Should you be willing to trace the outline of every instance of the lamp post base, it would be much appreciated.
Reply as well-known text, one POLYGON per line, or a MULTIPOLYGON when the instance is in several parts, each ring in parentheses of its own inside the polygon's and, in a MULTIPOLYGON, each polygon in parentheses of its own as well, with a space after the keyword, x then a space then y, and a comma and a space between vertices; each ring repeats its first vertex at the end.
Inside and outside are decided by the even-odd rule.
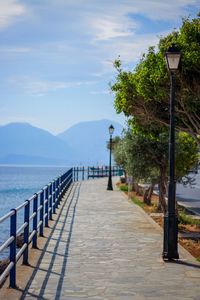
POLYGON ((111 176, 109 176, 108 181, 107 190, 113 190, 112 181, 111 176))
POLYGON ((167 213, 164 217, 164 239, 163 252, 162 256, 164 260, 179 259, 178 248, 178 219, 176 214, 171 214, 167 213))

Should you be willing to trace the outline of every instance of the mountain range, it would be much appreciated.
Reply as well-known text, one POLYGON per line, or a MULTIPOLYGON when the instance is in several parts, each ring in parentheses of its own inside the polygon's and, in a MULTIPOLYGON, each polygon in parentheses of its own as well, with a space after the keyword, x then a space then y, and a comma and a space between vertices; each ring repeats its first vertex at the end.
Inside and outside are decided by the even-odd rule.
POLYGON ((108 152, 106 146, 106 144, 109 139, 108 127, 112 124, 115 129, 113 136, 120 135, 123 127, 118 123, 107 120, 100 120, 98 121, 81 122, 71 127, 58 135, 54 135, 47 131, 33 126, 27 123, 11 123, 0 127, 0 139, 1 143, 0 152, 0 164, 18 164, 41 165, 95 165, 108 164, 108 152))

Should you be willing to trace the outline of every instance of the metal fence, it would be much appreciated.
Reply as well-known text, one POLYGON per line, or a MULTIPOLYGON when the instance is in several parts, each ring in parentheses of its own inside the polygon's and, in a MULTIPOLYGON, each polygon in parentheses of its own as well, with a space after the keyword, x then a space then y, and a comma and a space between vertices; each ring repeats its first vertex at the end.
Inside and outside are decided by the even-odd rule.
MULTIPOLYGON (((16 265, 21 256, 23 264, 28 264, 29 256, 29 244, 32 243, 32 248, 37 248, 37 240, 38 236, 43 236, 44 227, 48 227, 49 220, 52 220, 52 215, 56 213, 56 209, 60 203, 64 194, 70 186, 73 181, 87 180, 91 178, 96 178, 107 177, 109 174, 109 167, 105 166, 106 167, 75 167, 68 170, 68 171, 51 182, 42 189, 16 208, 11 210, 9 213, 0 218, 0 224, 10 219, 10 236, 0 247, 0 255, 5 249, 9 248, 9 252, 10 252, 8 265, 0 276, 0 285, 3 283, 8 275, 10 280, 10 287, 15 288, 16 286, 16 265), (24 220, 23 224, 17 229, 17 218, 20 211, 23 211, 24 220), (22 245, 19 251, 17 248, 17 240, 20 236, 22 239, 22 245)), ((123 171, 120 167, 112 166, 112 176, 118 176, 122 175, 123 171)))
POLYGON ((0 277, 0 283, 1 285, 9 274, 10 276, 10 287, 16 287, 16 265, 18 261, 22 256, 23 264, 28 264, 29 252, 29 245, 32 241, 32 247, 37 249, 37 240, 38 234, 43 237, 43 231, 44 227, 48 227, 48 221, 52 219, 52 214, 55 214, 57 208, 64 194, 71 184, 73 180, 73 168, 68 170, 68 171, 51 182, 41 190, 23 203, 19 206, 0 218, 0 224, 6 220, 10 219, 10 237, 1 245, 0 250, 1 254, 5 249, 9 247, 10 251, 9 264, 3 272, 0 277), (17 215, 22 209, 24 213, 24 221, 22 225, 17 229, 17 215), (22 246, 17 253, 17 239, 21 234, 23 238, 22 246))
MULTIPOLYGON (((87 180, 93 178, 91 179, 97 178, 108 177, 109 173, 109 168, 108 166, 104 166, 100 167, 98 166, 96 167, 92 166, 86 167, 82 166, 84 167, 74 167, 74 181, 87 180)), ((112 176, 121 176, 123 173, 123 169, 117 166, 112 166, 111 170, 112 176)))

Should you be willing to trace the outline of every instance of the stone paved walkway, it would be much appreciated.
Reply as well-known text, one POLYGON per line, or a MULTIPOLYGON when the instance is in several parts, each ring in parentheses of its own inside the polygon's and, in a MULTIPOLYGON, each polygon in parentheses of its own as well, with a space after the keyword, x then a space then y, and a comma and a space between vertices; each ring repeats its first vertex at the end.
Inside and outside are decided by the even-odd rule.
POLYGON ((162 233, 159 227, 138 207, 131 202, 118 190, 106 191, 107 179, 98 179, 75 184, 62 210, 50 237, 47 241, 45 255, 42 254, 31 277, 24 288, 19 288, 13 299, 51 299, 76 300, 80 299, 139 300, 200 300, 200 264, 193 259, 185 250, 180 247, 179 252, 181 258, 179 262, 163 262, 161 258, 162 248, 162 233))

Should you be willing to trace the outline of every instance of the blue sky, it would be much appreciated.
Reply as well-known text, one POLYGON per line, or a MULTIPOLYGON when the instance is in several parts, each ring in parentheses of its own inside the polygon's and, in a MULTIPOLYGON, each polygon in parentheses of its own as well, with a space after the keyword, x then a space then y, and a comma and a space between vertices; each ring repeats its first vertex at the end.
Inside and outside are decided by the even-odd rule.
POLYGON ((111 63, 120 55, 125 68, 132 69, 149 46, 156 45, 161 35, 165 35, 181 25, 183 16, 196 16, 200 6, 200 0, 139 0, 15 0, 0 0, 0 125, 12 122, 26 122, 54 133, 58 133, 81 121, 108 119, 124 124, 124 115, 117 115, 113 106, 114 97, 109 90, 109 82, 113 82, 116 74, 111 63))

